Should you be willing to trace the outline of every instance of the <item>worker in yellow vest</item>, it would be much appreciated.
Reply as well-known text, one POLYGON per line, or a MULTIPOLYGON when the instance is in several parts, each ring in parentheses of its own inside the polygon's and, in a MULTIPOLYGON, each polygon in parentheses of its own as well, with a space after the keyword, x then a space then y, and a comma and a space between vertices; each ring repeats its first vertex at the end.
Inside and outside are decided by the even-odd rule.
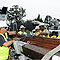
POLYGON ((43 23, 42 23, 39 25, 40 29, 40 37, 49 37, 49 32, 46 28, 45 24, 43 23))
POLYGON ((20 27, 20 32, 19 30, 18 34, 23 35, 27 35, 26 31, 25 33, 25 28, 22 24, 20 27))
POLYGON ((7 25, 5 21, 0 21, 0 60, 4 60, 8 59, 9 51, 8 45, 9 47, 13 42, 13 40, 7 41, 7 40, 5 36, 5 32, 7 31, 7 25))

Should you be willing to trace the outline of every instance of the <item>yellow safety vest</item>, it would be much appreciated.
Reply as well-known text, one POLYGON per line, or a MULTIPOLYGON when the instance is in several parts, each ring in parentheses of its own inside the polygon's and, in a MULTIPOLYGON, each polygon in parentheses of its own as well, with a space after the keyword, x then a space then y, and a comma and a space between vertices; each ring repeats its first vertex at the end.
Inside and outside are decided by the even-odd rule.
MULTIPOLYGON (((9 48, 4 46, 1 47, 0 45, 0 60, 4 60, 8 59, 9 52, 9 48)), ((4 39, 6 42, 7 40, 3 34, 1 32, 0 34, 4 39)))
MULTIPOLYGON (((44 33, 45 33, 46 29, 42 32, 44 33)), ((42 31, 40 29, 40 34, 42 31)), ((45 37, 45 35, 41 35, 44 37, 45 37)))
MULTIPOLYGON (((21 35, 23 34, 23 32, 21 31, 17 32, 21 35)), ((24 35, 28 34, 25 32, 24 32, 24 35)))
MULTIPOLYGON (((46 29, 44 29, 43 33, 45 33, 46 29)), ((45 37, 47 36, 43 35, 41 36, 45 37)), ((40 34, 42 32, 40 29, 40 34)), ((48 33, 48 37, 49 39, 49 35, 48 33)))
POLYGON ((8 39, 8 37, 7 32, 5 33, 6 39, 8 39))

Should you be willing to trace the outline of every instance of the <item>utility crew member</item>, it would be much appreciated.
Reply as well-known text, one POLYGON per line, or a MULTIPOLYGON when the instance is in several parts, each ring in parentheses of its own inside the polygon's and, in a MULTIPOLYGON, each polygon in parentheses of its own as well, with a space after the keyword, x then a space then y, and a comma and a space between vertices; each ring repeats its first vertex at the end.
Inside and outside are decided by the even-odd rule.
POLYGON ((27 35, 26 31, 25 33, 25 28, 22 24, 20 27, 20 32, 19 30, 18 34, 23 35, 27 35))
POLYGON ((0 60, 4 60, 8 59, 9 51, 8 45, 9 47, 13 42, 13 40, 7 41, 7 40, 5 36, 5 32, 7 31, 7 25, 5 21, 0 21, 0 60))
POLYGON ((39 25, 40 29, 40 37, 49 37, 49 32, 46 28, 45 24, 43 23, 42 23, 39 25))

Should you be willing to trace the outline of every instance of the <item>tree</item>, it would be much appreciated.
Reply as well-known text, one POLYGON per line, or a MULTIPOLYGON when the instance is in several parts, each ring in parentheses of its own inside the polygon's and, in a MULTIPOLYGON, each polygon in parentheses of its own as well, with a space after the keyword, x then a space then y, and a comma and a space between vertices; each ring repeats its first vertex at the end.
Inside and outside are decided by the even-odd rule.
POLYGON ((43 22, 43 21, 41 17, 39 21, 42 22, 43 22))
POLYGON ((41 22, 43 22, 42 18, 40 18, 40 14, 38 14, 38 17, 34 20, 41 22))
POLYGON ((59 25, 59 23, 57 19, 55 18, 53 19, 51 19, 50 22, 51 25, 59 25))
POLYGON ((58 22, 60 22, 60 19, 57 19, 58 22))
POLYGON ((47 23, 49 23, 52 18, 51 16, 47 15, 45 18, 44 22, 47 23))
POLYGON ((26 14, 25 10, 27 9, 22 9, 24 8, 17 6, 19 5, 13 5, 11 9, 10 7, 10 9, 7 13, 7 19, 10 23, 10 25, 14 23, 16 23, 17 27, 19 26, 19 23, 21 23, 23 19, 23 17, 27 16, 26 15, 26 14))
POLYGON ((31 20, 27 20, 23 25, 27 28, 25 29, 29 29, 31 31, 36 27, 34 26, 39 25, 37 24, 32 23, 32 21, 31 20))

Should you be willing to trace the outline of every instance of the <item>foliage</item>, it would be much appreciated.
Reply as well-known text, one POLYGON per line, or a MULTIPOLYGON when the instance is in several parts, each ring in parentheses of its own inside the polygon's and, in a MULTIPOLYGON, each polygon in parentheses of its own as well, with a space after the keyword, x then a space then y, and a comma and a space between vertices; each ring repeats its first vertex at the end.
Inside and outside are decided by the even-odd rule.
POLYGON ((54 18, 55 19, 51 19, 50 24, 55 25, 59 25, 58 19, 54 18))
POLYGON ((44 22, 47 23, 49 23, 52 18, 51 16, 47 15, 45 18, 44 22))
POLYGON ((24 24, 24 27, 25 25, 26 29, 29 29, 31 31, 34 29, 37 24, 33 24, 31 20, 27 20, 24 24))
POLYGON ((19 25, 18 26, 19 22, 21 24, 23 20, 24 19, 22 18, 26 16, 26 12, 25 11, 26 9, 22 9, 24 8, 17 6, 19 5, 13 5, 12 8, 11 7, 9 11, 7 11, 7 20, 9 21, 10 25, 14 23, 17 23, 17 28, 19 25))
POLYGON ((43 22, 42 18, 40 18, 40 14, 38 14, 38 17, 34 20, 41 22, 43 22))

